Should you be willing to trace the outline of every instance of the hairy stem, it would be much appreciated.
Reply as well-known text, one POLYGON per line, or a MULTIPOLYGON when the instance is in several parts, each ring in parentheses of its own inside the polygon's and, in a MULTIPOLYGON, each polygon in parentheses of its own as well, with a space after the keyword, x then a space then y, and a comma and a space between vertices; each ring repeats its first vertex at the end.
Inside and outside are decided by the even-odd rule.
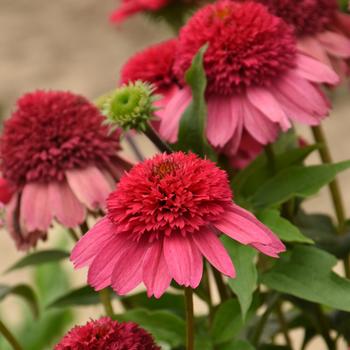
POLYGON ((194 350, 194 317, 193 296, 193 290, 190 288, 185 287, 187 288, 184 289, 185 297, 186 319, 186 350, 194 350))
POLYGON ((1 320, 0 321, 0 332, 8 342, 14 350, 23 350, 22 346, 20 345, 14 336, 1 320))
POLYGON ((101 302, 103 305, 106 315, 112 318, 114 315, 113 307, 111 302, 110 293, 109 289, 107 287, 99 292, 101 302))

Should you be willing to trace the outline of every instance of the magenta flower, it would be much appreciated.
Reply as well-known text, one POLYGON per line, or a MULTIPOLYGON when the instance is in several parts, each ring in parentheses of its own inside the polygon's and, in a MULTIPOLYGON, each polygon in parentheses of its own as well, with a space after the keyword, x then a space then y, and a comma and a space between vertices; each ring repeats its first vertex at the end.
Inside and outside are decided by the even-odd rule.
POLYGON ((107 127, 100 125, 104 119, 96 107, 80 96, 68 92, 38 91, 24 95, 18 100, 16 109, 10 119, 6 121, 0 143, 1 168, 4 178, 16 187, 16 191, 6 208, 6 223, 19 249, 26 249, 34 245, 39 238, 44 238, 54 219, 66 227, 72 228, 82 223, 85 219, 87 210, 91 211, 103 209, 106 197, 113 190, 115 181, 131 166, 116 154, 120 148, 118 131, 108 137, 107 127))
POLYGON ((171 39, 152 46, 136 54, 130 58, 122 68, 121 73, 121 83, 126 84, 130 82, 135 82, 139 80, 150 83, 156 88, 155 92, 161 96, 161 99, 157 100, 155 104, 159 109, 156 113, 157 116, 161 117, 164 108, 171 98, 179 89, 177 78, 173 71, 177 43, 177 39, 171 39))
POLYGON ((104 316, 98 320, 89 322, 83 326, 77 326, 68 332, 60 342, 60 343, 55 346, 54 350, 161 350, 155 343, 152 336, 147 332, 136 324, 131 322, 125 323, 120 323, 104 316))
MULTIPOLYGON (((318 83, 336 84, 339 78, 330 67, 298 51, 292 28, 279 18, 269 13, 265 6, 252 2, 239 3, 225 0, 204 7, 195 14, 182 29, 179 36, 177 55, 174 69, 181 80, 198 50, 208 42, 209 46, 204 57, 204 62, 208 83, 206 95, 208 110, 208 115, 206 133, 209 141, 215 147, 229 149, 232 156, 236 153, 241 141, 242 134, 246 132, 259 143, 264 145, 275 140, 280 130, 286 130, 291 127, 291 121, 296 121, 311 125, 317 125, 329 113, 330 103, 318 87, 318 83)), ((190 89, 186 87, 175 94, 164 111, 160 130, 161 135, 170 142, 175 142, 177 138, 179 123, 183 111, 192 99, 190 89)))
POLYGON ((337 0, 257 0, 268 6, 270 11, 280 17, 295 28, 295 31, 298 38, 298 46, 301 51, 314 57, 324 63, 333 67, 342 78, 349 72, 347 60, 350 58, 350 16, 339 11, 337 0))
POLYGON ((179 285, 195 288, 200 284, 203 267, 203 255, 217 270, 230 277, 235 277, 234 267, 228 254, 217 235, 221 232, 243 244, 251 245, 265 254, 275 257, 286 249, 281 241, 266 227, 257 220, 252 214, 232 203, 232 196, 226 173, 218 168, 211 161, 200 159, 196 155, 179 152, 170 155, 162 154, 137 165, 121 179, 115 191, 111 193, 107 201, 107 216, 98 223, 80 240, 72 251, 71 258, 76 268, 89 266, 88 283, 96 289, 100 290, 111 285, 116 292, 121 295, 128 293, 142 282, 146 285, 148 295, 159 298, 169 286, 173 278, 179 285))

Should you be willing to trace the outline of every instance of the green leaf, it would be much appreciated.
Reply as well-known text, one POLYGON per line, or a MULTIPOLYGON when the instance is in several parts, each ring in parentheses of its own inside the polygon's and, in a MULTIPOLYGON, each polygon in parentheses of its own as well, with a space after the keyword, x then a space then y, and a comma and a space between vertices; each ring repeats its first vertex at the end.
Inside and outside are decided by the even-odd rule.
MULTIPOLYGON (((249 196, 253 194, 266 182, 271 178, 272 170, 265 153, 263 153, 258 157, 245 168, 237 174, 237 176, 233 179, 232 186, 235 192, 237 192, 242 195, 249 196)), ((316 145, 301 148, 287 149, 280 153, 276 152, 275 159, 275 169, 272 171, 276 174, 284 169, 294 165, 301 165, 303 161, 309 155, 319 147, 316 145)))
POLYGON ((100 303, 100 298, 98 293, 94 289, 89 286, 85 286, 73 290, 60 296, 51 302, 46 308, 57 308, 77 306, 95 305, 100 303))
POLYGON ((264 210, 257 215, 260 221, 261 221, 273 231, 282 240, 288 242, 308 243, 310 244, 314 243, 312 240, 302 234, 298 228, 289 221, 280 216, 279 210, 264 210))
POLYGON ((38 301, 36 295, 33 290, 29 285, 24 284, 20 284, 13 286, 9 286, 1 284, 0 285, 0 301, 1 301, 10 295, 14 295, 19 297, 26 301, 28 304, 35 318, 38 318, 39 314, 39 308, 38 301))
POLYGON ((220 347, 220 350, 255 350, 255 349, 251 344, 244 340, 236 340, 232 342, 231 342, 220 347))
POLYGON ((253 298, 253 294, 257 286, 257 270, 254 261, 257 254, 255 250, 250 247, 242 245, 223 235, 222 240, 235 266, 236 272, 236 278, 232 279, 229 279, 229 286, 237 296, 241 309, 243 319, 245 319, 247 313, 251 305, 253 298))
POLYGON ((283 170, 269 180, 256 192, 252 198, 253 205, 257 208, 262 208, 280 204, 296 196, 301 197, 307 197, 316 193, 325 185, 333 180, 338 173, 350 168, 350 161, 345 161, 341 163, 303 167, 304 166, 299 166, 291 167, 283 170))
POLYGON ((288 257, 288 253, 284 255, 284 258, 277 262, 271 270, 262 275, 262 282, 270 288, 282 293, 288 294, 313 302, 321 304, 337 309, 345 311, 350 311, 350 280, 341 277, 332 271, 333 266, 337 263, 337 259, 326 252, 311 246, 296 246, 288 257))
POLYGON ((9 268, 8 268, 6 272, 8 272, 26 267, 30 266, 34 266, 43 264, 62 260, 68 258, 70 255, 70 253, 62 250, 53 249, 53 250, 38 251, 27 255, 21 259, 9 268))
POLYGON ((205 127, 207 114, 207 110, 205 98, 205 93, 207 81, 205 71, 203 65, 203 57, 207 49, 207 45, 204 45, 199 51, 193 59, 192 64, 188 71, 186 72, 185 79, 186 83, 191 87, 192 93, 192 102, 186 110, 181 119, 178 138, 178 142, 175 146, 175 148, 187 151, 191 150, 201 156, 209 155, 213 156, 213 151, 206 140, 205 131, 205 127))
POLYGON ((214 343, 217 344, 224 343, 232 340, 239 333, 243 326, 243 322, 242 317, 240 310, 240 305, 236 299, 230 299, 219 305, 218 309, 215 315, 211 331, 212 338, 214 343))
POLYGON ((182 294, 178 294, 166 293, 159 299, 153 298, 149 298, 146 292, 142 292, 140 293, 124 297, 122 299, 126 305, 130 308, 142 308, 150 310, 166 310, 174 313, 183 318, 185 317, 184 306, 184 298, 182 294))
POLYGON ((156 342, 165 342, 173 347, 177 347, 185 343, 185 324, 184 320, 173 314, 167 311, 151 311, 143 309, 135 309, 116 316, 116 319, 120 321, 132 321, 138 323, 142 327, 149 331, 155 338, 156 342))

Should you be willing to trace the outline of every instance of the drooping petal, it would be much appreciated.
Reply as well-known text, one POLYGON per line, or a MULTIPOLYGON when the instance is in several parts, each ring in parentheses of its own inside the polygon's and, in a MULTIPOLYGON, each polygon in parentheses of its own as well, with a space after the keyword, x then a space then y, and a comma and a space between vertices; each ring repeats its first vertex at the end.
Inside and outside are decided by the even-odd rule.
POLYGON ((100 252, 96 256, 92 262, 89 269, 88 276, 88 283, 96 289, 94 290, 100 290, 105 288, 111 284, 111 279, 113 271, 121 255, 125 253, 128 250, 134 247, 135 243, 129 239, 123 234, 116 234, 106 243, 100 247, 100 252))
POLYGON ((20 215, 25 227, 27 231, 32 231, 39 230, 44 232, 48 230, 51 224, 53 216, 52 211, 52 203, 50 203, 49 193, 49 189, 48 184, 40 183, 29 183, 24 186, 22 193, 20 209, 20 215))
POLYGON ((201 279, 203 271, 203 265, 202 256, 199 250, 190 237, 184 237, 179 234, 174 234, 168 237, 165 237, 164 242, 164 255, 170 274, 178 284, 188 287, 197 288, 201 279))
POLYGON ((331 67, 332 65, 329 57, 325 49, 317 39, 313 36, 309 35, 310 36, 305 36, 298 39, 298 48, 300 52, 308 55, 317 59, 321 62, 331 67))
POLYGON ((235 110, 232 106, 232 98, 228 96, 212 95, 208 97, 207 107, 208 105, 208 111, 207 126, 206 130, 208 139, 212 145, 216 147, 220 147, 224 146, 233 135, 239 123, 239 115, 235 114, 235 110))
POLYGON ((51 205, 52 211, 53 216, 56 217, 59 222, 65 226, 72 228, 80 224, 84 221, 85 215, 85 210, 83 204, 79 202, 66 182, 50 182, 49 185, 49 200, 51 205))
POLYGON ((343 35, 342 34, 331 31, 322 31, 324 32, 318 34, 317 37, 318 39, 321 43, 331 55, 333 55, 337 57, 345 58, 349 58, 350 56, 350 39, 343 35))
POLYGON ((163 251, 163 242, 159 240, 152 243, 145 256, 143 263, 143 279, 145 286, 146 284, 148 298, 153 295, 157 298, 160 298, 169 286, 171 282, 171 278, 165 259, 163 251))
POLYGON ((89 209, 94 210, 105 207, 105 201, 112 189, 110 185, 105 177, 100 170, 93 166, 82 169, 74 169, 66 171, 66 175, 68 183, 70 187, 79 200, 89 208, 89 209))
POLYGON ((112 287, 116 292, 117 294, 122 295, 126 294, 138 286, 142 281, 142 270, 143 260, 148 248, 147 244, 142 242, 136 243, 129 249, 125 250, 119 257, 115 264, 115 267, 112 273, 112 287))
POLYGON ((269 250, 271 252, 267 255, 275 256, 279 253, 285 250, 283 243, 274 235, 272 231, 256 219, 254 215, 242 208, 232 203, 230 210, 225 213, 225 215, 219 223, 215 223, 215 227, 233 239, 245 245, 251 245, 266 254, 269 250), (261 247, 270 247, 270 249, 261 249, 261 247))
POLYGON ((335 71, 327 65, 311 57, 301 54, 297 54, 297 67, 295 70, 296 74, 310 81, 318 83, 327 83, 333 85, 339 83, 339 78, 335 71))
POLYGON ((273 123, 267 118, 256 108, 247 100, 249 99, 242 99, 242 106, 244 118, 244 126, 250 135, 260 143, 263 144, 267 144, 274 141, 277 138, 279 129, 277 124, 273 123))
POLYGON ((253 105, 256 108, 266 116, 269 119, 273 122, 277 123, 281 126, 284 131, 288 130, 291 126, 290 122, 289 122, 285 112, 281 107, 278 102, 268 89, 259 87, 252 87, 247 90, 247 95, 249 100, 253 105))
POLYGON ((230 277, 235 277, 235 270, 231 259, 223 245, 216 235, 213 231, 206 227, 197 232, 193 234, 193 239, 195 243, 201 252, 212 265, 218 270, 224 274, 230 277))
POLYGON ((184 112, 190 103, 192 98, 191 92, 189 88, 185 88, 180 90, 175 94, 173 96, 167 105, 162 114, 161 124, 159 131, 161 136, 166 140, 172 143, 176 142, 181 118, 184 112))
POLYGON ((301 78, 294 74, 290 73, 283 76, 278 82, 275 87, 277 89, 292 102, 306 110, 313 115, 323 116, 327 116, 329 111, 329 104, 327 100, 323 94, 311 83, 302 78, 301 78))
POLYGON ((105 217, 95 224, 93 228, 88 231, 79 241, 75 246, 72 251, 70 258, 76 268, 81 268, 81 267, 89 265, 96 255, 100 252, 102 248, 107 242, 111 241, 115 235, 116 231, 115 225, 106 217, 105 217))

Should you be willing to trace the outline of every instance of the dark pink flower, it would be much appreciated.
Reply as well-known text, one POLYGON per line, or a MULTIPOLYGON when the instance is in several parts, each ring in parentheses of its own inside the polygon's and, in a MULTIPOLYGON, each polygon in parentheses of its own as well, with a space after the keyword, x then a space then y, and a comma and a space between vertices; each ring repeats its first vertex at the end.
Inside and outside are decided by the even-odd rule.
MULTIPOLYGON (((259 143, 264 145, 275 140, 280 130, 287 130, 291 125, 292 120, 316 126, 329 113, 330 103, 317 85, 321 83, 335 84, 340 79, 330 67, 298 51, 292 28, 279 18, 269 13, 266 7, 254 2, 241 3, 224 0, 201 8, 187 23, 180 32, 177 54, 174 69, 181 81, 197 51, 208 42, 209 45, 204 57, 204 62, 208 83, 206 95, 208 108, 206 135, 213 146, 221 148, 230 146, 232 155, 237 152, 243 132, 246 132, 259 143)), ((190 88, 185 87, 174 95, 167 105, 163 115, 160 133, 167 141, 176 142, 179 123, 183 111, 192 99, 190 88)))
POLYGON ((70 330, 59 343, 55 346, 54 350, 161 350, 155 343, 151 335, 136 324, 131 322, 125 323, 120 323, 104 316, 98 320, 89 322, 83 326, 77 326, 70 330))
POLYGON ((15 192, 15 186, 13 185, 8 181, 3 178, 0 178, 0 204, 4 205, 8 204, 12 197, 15 192))
POLYGON ((171 39, 149 47, 131 57, 122 68, 121 73, 121 83, 124 84, 131 82, 135 82, 139 80, 150 83, 157 89, 154 91, 162 97, 154 103, 159 109, 156 114, 161 117, 164 107, 170 99, 179 89, 177 78, 173 71, 173 67, 175 60, 175 56, 177 44, 177 39, 171 39))
POLYGON ((243 244, 249 244, 265 254, 275 257, 286 249, 281 241, 249 212, 234 204, 226 173, 218 168, 211 161, 202 159, 193 154, 179 152, 170 155, 162 154, 137 165, 121 179, 116 189, 107 200, 107 216, 98 223, 80 240, 72 251, 71 258, 76 268, 89 266, 88 283, 98 291, 110 285, 120 296, 127 293, 144 281, 149 296, 161 297, 173 279, 179 284, 196 288, 199 284, 202 276, 203 264, 203 255, 217 270, 230 277, 235 277, 234 267, 228 254, 217 235, 221 232, 243 244))
POLYGON ((350 16, 339 11, 337 0, 257 0, 268 6, 270 11, 283 19, 294 27, 298 38, 298 46, 301 51, 333 67, 341 77, 344 77, 348 71, 348 67, 347 60, 350 59, 350 16))
POLYGON ((96 107, 81 96, 66 92, 46 91, 38 91, 24 95, 18 100, 16 108, 11 117, 5 123, 0 142, 1 170, 5 179, 16 186, 16 192, 6 207, 6 222, 19 248, 26 249, 34 245, 39 238, 44 238, 54 219, 65 226, 72 228, 82 223, 85 219, 87 210, 103 209, 106 197, 114 187, 114 183, 130 165, 118 156, 117 152, 120 148, 118 131, 109 136, 107 127, 100 125, 104 119, 96 107))

